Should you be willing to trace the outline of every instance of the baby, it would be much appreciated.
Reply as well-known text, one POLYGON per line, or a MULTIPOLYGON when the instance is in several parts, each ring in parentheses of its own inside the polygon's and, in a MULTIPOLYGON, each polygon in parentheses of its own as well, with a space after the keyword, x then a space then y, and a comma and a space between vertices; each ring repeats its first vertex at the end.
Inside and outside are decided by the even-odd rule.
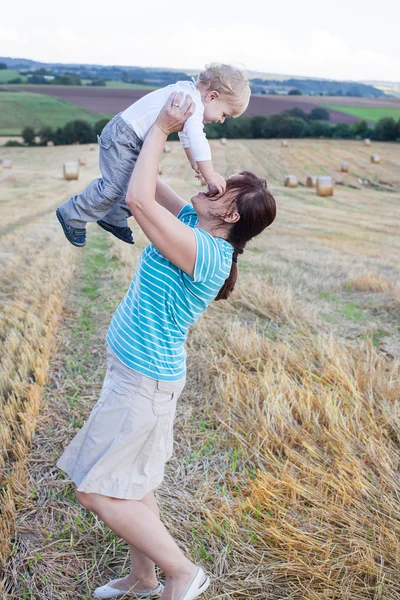
POLYGON ((187 120, 182 131, 178 134, 183 148, 192 167, 198 176, 202 176, 209 186, 213 186, 221 193, 225 191, 225 179, 213 170, 210 148, 204 132, 204 123, 213 122, 223 123, 226 118, 240 116, 247 108, 251 94, 247 78, 240 69, 226 64, 211 63, 199 75, 197 81, 180 81, 147 94, 115 117, 106 125, 98 139, 99 145, 99 163, 102 177, 93 181, 79 194, 73 196, 55 211, 59 221, 68 240, 74 245, 80 247, 86 244, 86 222, 96 221, 101 227, 127 243, 134 243, 131 229, 127 225, 127 219, 131 214, 125 202, 125 198, 130 177, 146 135, 172 92, 190 94, 196 105, 195 113, 187 120))

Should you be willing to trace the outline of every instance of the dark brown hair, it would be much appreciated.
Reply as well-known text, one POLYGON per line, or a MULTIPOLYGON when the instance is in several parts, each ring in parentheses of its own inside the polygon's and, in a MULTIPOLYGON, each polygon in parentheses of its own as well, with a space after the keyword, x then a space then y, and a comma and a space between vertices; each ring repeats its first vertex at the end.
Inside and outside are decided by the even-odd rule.
POLYGON ((267 181, 248 171, 244 171, 227 179, 226 192, 231 192, 233 197, 232 204, 228 212, 237 211, 240 216, 239 220, 233 224, 228 233, 227 240, 234 248, 233 261, 229 275, 214 301, 227 299, 234 289, 236 283, 238 270, 236 260, 238 255, 242 254, 248 241, 259 234, 274 221, 276 214, 276 206, 275 199, 267 188, 267 181))

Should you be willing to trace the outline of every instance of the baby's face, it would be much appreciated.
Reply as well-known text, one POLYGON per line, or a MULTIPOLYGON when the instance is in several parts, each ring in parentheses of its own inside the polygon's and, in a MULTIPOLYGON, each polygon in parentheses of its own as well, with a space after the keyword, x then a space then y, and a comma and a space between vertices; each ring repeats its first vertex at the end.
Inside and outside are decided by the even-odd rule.
POLYGON ((204 107, 203 123, 218 122, 223 123, 225 119, 231 116, 233 112, 228 100, 214 91, 210 91, 206 96, 202 98, 203 103, 204 107))

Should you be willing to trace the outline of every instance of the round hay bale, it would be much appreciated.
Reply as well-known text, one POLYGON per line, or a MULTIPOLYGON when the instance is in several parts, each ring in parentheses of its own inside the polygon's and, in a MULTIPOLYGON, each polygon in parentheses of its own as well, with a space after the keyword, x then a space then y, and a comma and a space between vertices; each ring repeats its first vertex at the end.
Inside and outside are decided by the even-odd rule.
POLYGON ((85 166, 86 164, 86 159, 82 157, 79 157, 78 162, 79 166, 85 166))
POLYGON ((288 143, 287 140, 281 140, 281 147, 288 147, 288 143))
POLYGON ((347 163, 342 163, 341 166, 341 172, 349 172, 349 164, 347 163))
POLYGON ((220 142, 222 145, 226 145, 227 143, 227 139, 225 138, 220 138, 220 142))
POLYGON ((63 171, 64 179, 67 180, 77 180, 79 176, 79 166, 77 162, 65 162, 63 166, 63 171))
POLYGON ((89 144, 89 151, 94 151, 95 149, 95 144, 89 144))
POLYGON ((170 153, 171 151, 171 147, 167 144, 165 144, 163 149, 164 153, 170 153))
POLYGON ((380 156, 377 154, 373 154, 371 157, 371 163, 375 164, 379 164, 380 162, 380 156))
POLYGON ((163 173, 162 167, 160 166, 159 165, 158 174, 158 175, 162 175, 163 173))
POLYGON ((13 164, 13 161, 10 159, 4 159, 3 162, 3 167, 6 168, 12 168, 13 164))
POLYGON ((54 147, 54 141, 50 140, 48 142, 47 140, 46 146, 49 147, 54 147))
POLYGON ((313 175, 312 176, 308 176, 306 182, 306 186, 310 188, 315 188, 317 184, 317 177, 313 175))
POLYGON ((286 174, 284 180, 284 184, 287 188, 288 187, 294 188, 298 186, 298 181, 297 176, 289 174, 287 176, 286 174))
POLYGON ((333 194, 333 181, 331 177, 329 176, 322 176, 317 178, 317 184, 316 188, 318 197, 319 196, 332 196, 333 194))
POLYGON ((369 138, 365 138, 364 141, 364 145, 367 146, 371 146, 371 140, 369 138))

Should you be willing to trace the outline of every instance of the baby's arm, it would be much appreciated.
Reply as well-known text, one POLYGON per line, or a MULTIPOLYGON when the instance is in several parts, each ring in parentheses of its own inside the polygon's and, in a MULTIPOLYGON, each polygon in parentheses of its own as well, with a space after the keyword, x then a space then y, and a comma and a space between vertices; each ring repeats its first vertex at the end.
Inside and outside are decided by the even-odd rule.
POLYGON ((219 174, 214 171, 211 160, 207 161, 199 161, 197 162, 199 170, 202 176, 205 180, 209 186, 213 186, 217 188, 218 193, 224 193, 226 188, 226 182, 224 178, 219 174))
POLYGON ((192 153, 189 147, 185 147, 184 150, 190 164, 192 168, 196 173, 196 174, 200 175, 200 173, 198 165, 194 158, 192 153))
POLYGON ((193 156, 192 152, 189 146, 189 141, 185 131, 181 131, 183 132, 178 132, 178 136, 180 140, 182 146, 184 150, 190 164, 193 169, 196 173, 196 174, 200 174, 197 163, 193 156))
POLYGON ((180 138, 192 167, 197 171, 193 165, 193 161, 196 163, 201 174, 208 184, 216 187, 219 193, 225 192, 226 186, 225 179, 220 175, 214 171, 211 159, 211 152, 209 144, 204 132, 203 117, 203 112, 196 112, 188 120, 185 124, 183 134, 180 138), (190 154, 186 151, 189 150, 190 154))

